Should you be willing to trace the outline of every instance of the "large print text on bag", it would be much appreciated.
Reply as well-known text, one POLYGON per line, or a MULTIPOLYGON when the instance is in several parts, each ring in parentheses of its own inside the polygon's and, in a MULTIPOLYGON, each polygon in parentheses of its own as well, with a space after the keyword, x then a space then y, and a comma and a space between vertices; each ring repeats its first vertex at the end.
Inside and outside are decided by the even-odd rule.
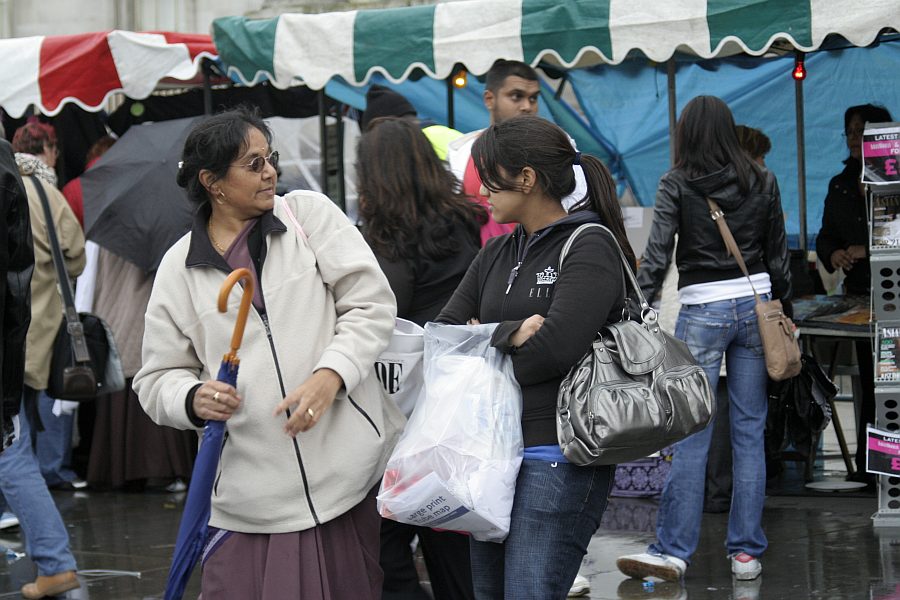
POLYGON ((557 406, 557 432, 561 449, 568 460, 577 465, 592 466, 632 461, 649 455, 704 428, 712 418, 715 408, 715 397, 702 368, 696 362, 685 343, 661 330, 657 322, 657 315, 644 298, 633 272, 612 233, 601 225, 589 222, 574 231, 561 251, 559 265, 562 272, 564 259, 575 239, 586 228, 600 228, 613 238, 624 270, 627 302, 629 282, 640 303, 640 320, 633 320, 625 313, 621 321, 603 327, 589 351, 570 371, 560 385, 557 406))
POLYGON ((413 525, 467 532, 476 540, 501 542, 508 536, 516 480, 523 453, 521 392, 514 375, 511 359, 490 345, 496 324, 473 325, 452 325, 428 323, 425 328, 425 349, 424 382, 409 421, 387 464, 377 503, 381 515, 392 520, 413 525))

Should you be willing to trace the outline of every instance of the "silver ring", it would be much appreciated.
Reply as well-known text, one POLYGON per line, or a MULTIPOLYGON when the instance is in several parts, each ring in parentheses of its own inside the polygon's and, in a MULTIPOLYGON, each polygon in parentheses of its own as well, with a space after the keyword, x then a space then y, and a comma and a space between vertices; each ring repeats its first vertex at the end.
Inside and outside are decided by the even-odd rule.
POLYGON ((213 394, 212 399, 217 402, 218 402, 220 393, 221 392, 217 391, 213 394))
POLYGON ((310 418, 314 418, 315 416, 315 412, 312 408, 308 408, 307 411, 306 411, 310 418))

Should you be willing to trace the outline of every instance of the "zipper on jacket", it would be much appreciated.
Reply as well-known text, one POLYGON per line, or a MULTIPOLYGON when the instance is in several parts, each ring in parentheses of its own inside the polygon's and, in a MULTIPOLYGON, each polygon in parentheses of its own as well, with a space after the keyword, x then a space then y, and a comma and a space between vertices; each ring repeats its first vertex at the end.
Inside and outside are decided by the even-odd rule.
POLYGON ((500 315, 502 321, 504 317, 509 293, 513 284, 518 276, 519 270, 525 261, 527 256, 528 250, 541 238, 543 234, 551 230, 552 226, 544 230, 537 232, 526 238, 517 240, 517 264, 510 271, 507 282, 507 286, 501 306, 500 315))
POLYGON ((217 496, 218 492, 217 491, 220 479, 224 470, 222 460, 222 456, 224 452, 224 447, 228 440, 229 436, 229 431, 225 430, 222 445, 220 449, 219 456, 219 461, 220 469, 215 481, 213 489, 213 495, 217 496))
POLYGON ((375 431, 379 438, 381 434, 378 428, 374 422, 364 409, 355 402, 348 393, 348 398, 351 403, 358 412, 368 421, 375 431))
POLYGON ((505 293, 507 295, 509 294, 511 287, 513 283, 517 277, 519 269, 522 264, 521 259, 517 264, 510 272, 507 283, 508 283, 505 293))
MULTIPOLYGON (((321 524, 319 520, 313 504, 309 488, 308 480, 300 451, 299 444, 296 437, 292 437, 292 441, 302 480, 305 495, 313 518, 316 526, 321 524)), ((282 373, 280 367, 267 315, 257 311, 261 318, 263 323, 274 361, 282 397, 286 396, 282 373)), ((289 419, 291 415, 290 409, 286 409, 286 417, 289 419)))

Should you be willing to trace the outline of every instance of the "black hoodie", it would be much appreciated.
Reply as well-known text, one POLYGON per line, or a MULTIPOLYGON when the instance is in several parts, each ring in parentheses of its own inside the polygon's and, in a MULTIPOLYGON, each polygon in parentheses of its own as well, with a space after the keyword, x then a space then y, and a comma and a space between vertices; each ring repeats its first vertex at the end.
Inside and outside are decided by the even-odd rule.
POLYGON ((523 402, 522 423, 525 447, 557 443, 555 417, 558 389, 562 379, 576 362, 587 352, 601 327, 620 318, 624 304, 624 277, 621 260, 611 236, 600 229, 593 228, 583 231, 572 246, 561 271, 559 264, 560 250, 577 226, 587 222, 601 222, 596 213, 585 211, 569 215, 527 237, 521 224, 513 233, 491 239, 476 257, 459 286, 436 320, 453 324, 463 324, 473 317, 484 323, 499 323, 493 339, 494 346, 504 353, 511 354, 516 378, 522 388, 523 402), (519 348, 511 346, 508 340, 524 320, 536 313, 546 318, 539 331, 519 348))

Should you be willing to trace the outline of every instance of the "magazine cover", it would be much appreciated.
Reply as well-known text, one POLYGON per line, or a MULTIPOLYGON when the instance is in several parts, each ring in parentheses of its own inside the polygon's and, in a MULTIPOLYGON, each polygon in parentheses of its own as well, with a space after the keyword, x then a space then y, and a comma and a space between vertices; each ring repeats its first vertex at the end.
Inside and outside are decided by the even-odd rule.
POLYGON ((867 123, 864 131, 862 149, 863 163, 864 167, 862 182, 873 184, 883 184, 900 182, 900 123, 867 123))
POLYGON ((872 196, 872 248, 900 248, 900 193, 880 193, 876 191, 872 196))
POLYGON ((889 326, 885 327, 879 327, 877 331, 876 344, 877 359, 875 377, 876 382, 893 382, 900 381, 900 326, 889 326))

